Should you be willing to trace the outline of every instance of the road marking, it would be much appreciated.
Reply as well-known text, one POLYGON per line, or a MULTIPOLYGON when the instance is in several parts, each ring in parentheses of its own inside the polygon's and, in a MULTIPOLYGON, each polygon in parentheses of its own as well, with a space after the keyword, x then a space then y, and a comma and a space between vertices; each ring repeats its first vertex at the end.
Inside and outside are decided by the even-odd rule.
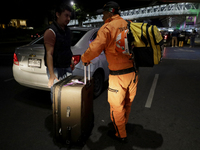
POLYGON ((7 82, 13 80, 15 78, 12 78, 4 80, 4 82, 7 82))
POLYGON ((175 50, 173 51, 177 51, 190 52, 196 52, 193 50, 189 50, 177 49, 179 50, 175 50))
POLYGON ((145 106, 146 108, 150 108, 151 106, 154 94, 157 83, 157 82, 159 75, 160 74, 155 74, 154 80, 153 81, 152 86, 149 93, 145 106))

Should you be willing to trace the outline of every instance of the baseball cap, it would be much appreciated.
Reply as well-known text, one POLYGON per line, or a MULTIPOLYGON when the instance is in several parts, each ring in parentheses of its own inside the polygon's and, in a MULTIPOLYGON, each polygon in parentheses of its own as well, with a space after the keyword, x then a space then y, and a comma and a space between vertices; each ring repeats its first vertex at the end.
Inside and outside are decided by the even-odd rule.
POLYGON ((117 3, 113 1, 110 1, 108 2, 104 5, 102 9, 98 9, 97 12, 98 13, 103 13, 104 11, 108 11, 113 13, 120 14, 120 7, 117 3))

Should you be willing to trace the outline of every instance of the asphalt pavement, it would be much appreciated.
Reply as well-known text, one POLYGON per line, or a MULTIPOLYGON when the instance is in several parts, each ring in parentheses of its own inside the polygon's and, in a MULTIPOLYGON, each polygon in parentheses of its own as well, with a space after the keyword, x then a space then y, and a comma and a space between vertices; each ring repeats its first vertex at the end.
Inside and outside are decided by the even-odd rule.
MULTIPOLYGON (((104 91, 98 98, 94 99, 94 126, 90 136, 86 139, 86 143, 81 147, 76 145, 72 146, 71 150, 155 150, 198 150, 200 146, 200 90, 199 86, 200 84, 200 47, 198 43, 195 48, 189 48, 188 44, 183 47, 168 47, 164 49, 162 62, 152 68, 140 68, 139 80, 137 94, 133 102, 129 121, 127 125, 128 143, 123 145, 107 136, 107 132, 112 126, 109 114, 109 105, 107 101, 107 94, 106 85, 104 91), (146 103, 150 98, 150 105, 146 108, 146 103)), ((5 62, 0 66, 1 71, 0 78, 0 89, 1 93, 0 104, 0 150, 58 150, 66 149, 66 146, 53 141, 52 132, 52 110, 49 96, 49 92, 32 89, 20 85, 12 78, 12 70, 11 63, 6 62, 12 57, 11 53, 7 55, 3 54, 0 58, 5 62)))

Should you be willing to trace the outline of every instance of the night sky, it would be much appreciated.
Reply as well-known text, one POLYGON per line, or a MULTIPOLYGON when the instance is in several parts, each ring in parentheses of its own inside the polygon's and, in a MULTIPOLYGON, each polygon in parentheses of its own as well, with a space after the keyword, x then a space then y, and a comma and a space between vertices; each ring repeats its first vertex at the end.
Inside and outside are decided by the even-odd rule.
MULTIPOLYGON (((72 0, 36 0, 32 1, 26 0, 4 0, 0 6, 0 19, 8 17, 15 18, 26 18, 30 16, 41 15, 45 15, 43 14, 48 13, 49 8, 55 8, 56 4, 61 2, 65 2, 69 4, 72 0)), ((150 4, 154 4, 156 0, 113 0, 116 2, 120 5, 121 9, 122 10, 131 9, 149 6, 150 4)), ((103 7, 109 0, 73 0, 75 2, 73 3, 78 3, 88 10, 94 12, 98 9, 103 7)), ((166 3, 185 1, 183 0, 157 0, 157 1, 156 5, 166 3)), ((189 0, 187 1, 191 1, 193 0, 189 0)))
MULTIPOLYGON (((36 0, 32 1, 24 0, 6 0, 8 1, 4 1, 4 3, 0 5, 0 17, 9 17, 11 16, 13 18, 26 18, 30 16, 39 15, 37 14, 41 15, 45 14, 49 8, 55 8, 55 7, 57 3, 65 1, 66 3, 70 4, 70 0, 36 0)), ((146 6, 152 2, 149 0, 115 0, 120 6, 122 10, 132 8, 137 8, 142 6, 146 6)), ((98 9, 104 7, 102 6, 110 0, 72 0, 76 3, 83 5, 83 7, 88 9, 90 11, 94 11, 94 12, 98 9)))
MULTIPOLYGON (((0 18, 1 20, 20 19, 24 19, 33 20, 34 22, 40 19, 41 18, 45 18, 42 16, 47 16, 48 13, 49 15, 49 10, 55 8, 58 3, 63 2, 70 4, 71 0, 36 0, 32 1, 24 0, 7 0, 1 5, 0 6, 0 18)), ((123 10, 132 9, 136 8, 145 7, 152 3, 152 0, 115 0, 120 6, 122 11, 123 10)), ((83 6, 86 10, 92 12, 96 12, 96 10, 101 8, 110 0, 73 0, 74 2, 79 4, 83 6)), ((162 2, 157 2, 160 3, 162 2)))

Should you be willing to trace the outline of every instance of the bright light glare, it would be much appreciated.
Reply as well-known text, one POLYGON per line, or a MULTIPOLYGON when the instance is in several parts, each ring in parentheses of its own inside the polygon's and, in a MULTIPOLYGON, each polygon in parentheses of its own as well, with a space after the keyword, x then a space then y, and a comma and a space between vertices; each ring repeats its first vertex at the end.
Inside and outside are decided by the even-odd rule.
POLYGON ((169 32, 173 32, 175 30, 173 28, 169 28, 168 30, 169 32))
POLYGON ((74 4, 74 2, 72 0, 71 3, 72 7, 74 4))

